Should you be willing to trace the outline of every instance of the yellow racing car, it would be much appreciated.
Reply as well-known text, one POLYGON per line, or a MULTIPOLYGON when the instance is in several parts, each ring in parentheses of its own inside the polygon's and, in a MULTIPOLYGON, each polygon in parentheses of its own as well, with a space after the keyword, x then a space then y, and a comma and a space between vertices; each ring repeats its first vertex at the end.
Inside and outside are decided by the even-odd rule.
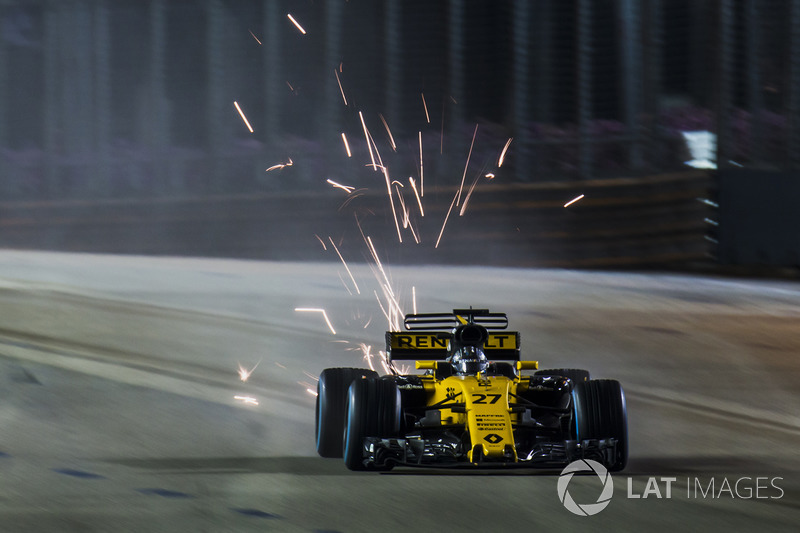
POLYGON ((483 309, 456 309, 451 313, 405 315, 405 332, 386 332, 387 358, 393 373, 382 377, 372 370, 349 368, 326 368, 319 377, 316 411, 316 450, 323 457, 342 458, 350 470, 387 470, 397 465, 437 467, 479 466, 558 468, 580 458, 597 460, 613 472, 626 467, 628 452, 626 401, 618 380, 592 380, 587 370, 571 369, 537 370, 538 362, 520 359, 520 333, 507 330, 508 316, 483 309), (420 374, 400 374, 391 362, 414 360, 420 374))

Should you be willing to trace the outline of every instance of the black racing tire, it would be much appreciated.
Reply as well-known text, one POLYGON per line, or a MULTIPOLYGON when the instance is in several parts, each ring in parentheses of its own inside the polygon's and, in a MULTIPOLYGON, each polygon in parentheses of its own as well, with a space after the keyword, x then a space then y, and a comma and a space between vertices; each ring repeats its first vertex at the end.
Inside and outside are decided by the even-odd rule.
POLYGON ((625 468, 628 458, 628 443, 627 412, 625 396, 622 387, 618 381, 602 379, 582 382, 576 384, 573 390, 573 398, 575 425, 575 438, 579 441, 590 439, 603 439, 614 438, 617 442, 615 458, 605 465, 610 471, 619 471, 625 468))
POLYGON ((581 369, 545 369, 536 371, 534 375, 543 376, 561 376, 570 379, 575 384, 581 382, 585 382, 590 380, 590 375, 589 371, 581 369))
MULTIPOLYGON (((368 468, 364 461, 364 448, 363 444, 366 437, 376 437, 383 438, 399 436, 401 416, 401 397, 399 388, 394 381, 387 379, 366 379, 354 381, 349 388, 347 400, 347 411, 345 423, 343 450, 344 462, 349 470, 364 470, 368 468)), ((382 468, 387 470, 394 466, 390 464, 382 468)))
POLYGON ((341 458, 343 454, 342 444, 343 440, 345 416, 345 407, 349 386, 355 379, 370 378, 378 378, 378 373, 371 370, 354 368, 330 368, 323 370, 319 378, 317 388, 315 424, 315 436, 317 453, 322 457, 331 458, 341 458))

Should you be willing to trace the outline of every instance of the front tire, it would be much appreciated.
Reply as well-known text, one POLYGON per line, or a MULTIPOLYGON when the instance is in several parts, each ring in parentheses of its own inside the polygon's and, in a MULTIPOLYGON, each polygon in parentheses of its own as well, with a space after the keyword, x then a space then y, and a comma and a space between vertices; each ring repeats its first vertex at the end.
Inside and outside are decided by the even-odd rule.
POLYGON ((613 438, 617 442, 614 459, 604 465, 611 471, 619 471, 625 468, 628 458, 628 439, 626 402, 624 392, 619 382, 615 380, 604 380, 591 380, 577 383, 573 389, 573 396, 575 427, 575 437, 579 442, 584 440, 613 438))
MULTIPOLYGON (((347 411, 345 425, 343 448, 344 462, 349 470, 364 470, 368 468, 364 460, 364 439, 368 437, 388 438, 398 436, 400 431, 401 411, 401 399, 400 392, 395 382, 387 379, 366 379, 354 381, 350 386, 347 399, 347 411)), ((392 465, 385 465, 384 469, 390 469, 392 465)))
POLYGON ((378 377, 378 373, 371 370, 354 368, 331 368, 323 370, 318 380, 315 422, 315 435, 317 452, 321 457, 332 458, 340 458, 344 455, 342 445, 346 412, 345 407, 349 387, 354 380, 368 378, 374 379, 378 377))

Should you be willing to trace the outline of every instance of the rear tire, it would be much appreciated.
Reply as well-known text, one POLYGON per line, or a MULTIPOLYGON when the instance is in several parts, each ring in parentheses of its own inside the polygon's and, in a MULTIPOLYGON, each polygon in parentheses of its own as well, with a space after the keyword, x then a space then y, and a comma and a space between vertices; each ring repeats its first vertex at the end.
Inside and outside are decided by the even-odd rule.
POLYGON ((344 455, 342 446, 345 420, 345 407, 349 386, 355 379, 370 378, 378 378, 378 373, 371 370, 354 368, 330 368, 323 370, 318 380, 315 422, 315 429, 316 449, 320 456, 330 458, 340 458, 344 455))
MULTIPOLYGON (((351 470, 364 470, 368 468, 364 463, 364 438, 369 437, 383 438, 399 436, 401 415, 401 399, 400 392, 395 382, 387 379, 366 379, 354 381, 350 386, 347 399, 347 411, 344 434, 343 453, 345 465, 351 470)), ((393 465, 388 464, 384 469, 389 470, 393 465)))
POLYGON ((590 381, 590 375, 589 371, 581 369, 547 369, 545 370, 537 370, 534 375, 547 376, 561 376, 570 379, 573 383, 573 385, 582 382, 590 381))
POLYGON ((625 468, 628 458, 628 439, 626 402, 623 389, 617 380, 591 380, 577 383, 573 390, 573 396, 575 427, 575 436, 578 441, 590 439, 603 439, 614 438, 617 442, 615 458, 609 463, 605 465, 610 471, 619 471, 625 468))

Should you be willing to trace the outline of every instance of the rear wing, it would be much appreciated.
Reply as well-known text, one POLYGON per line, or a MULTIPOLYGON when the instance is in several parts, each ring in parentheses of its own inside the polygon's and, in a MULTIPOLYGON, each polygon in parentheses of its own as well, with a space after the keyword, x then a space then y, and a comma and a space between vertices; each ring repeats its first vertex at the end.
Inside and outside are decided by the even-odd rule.
POLYGON ((437 330, 448 329, 465 324, 474 324, 482 326, 489 330, 504 329, 508 326, 508 319, 506 313, 492 313, 485 309, 473 309, 454 309, 452 313, 431 313, 406 315, 404 325, 407 330, 437 330))
MULTIPOLYGON (((386 332, 386 352, 390 361, 403 360, 445 360, 450 354, 450 341, 453 335, 448 332, 420 331, 410 331, 406 332, 386 332)), ((484 351, 488 360, 493 361, 518 361, 520 357, 520 332, 505 331, 500 333, 490 332, 484 347, 484 351)))

